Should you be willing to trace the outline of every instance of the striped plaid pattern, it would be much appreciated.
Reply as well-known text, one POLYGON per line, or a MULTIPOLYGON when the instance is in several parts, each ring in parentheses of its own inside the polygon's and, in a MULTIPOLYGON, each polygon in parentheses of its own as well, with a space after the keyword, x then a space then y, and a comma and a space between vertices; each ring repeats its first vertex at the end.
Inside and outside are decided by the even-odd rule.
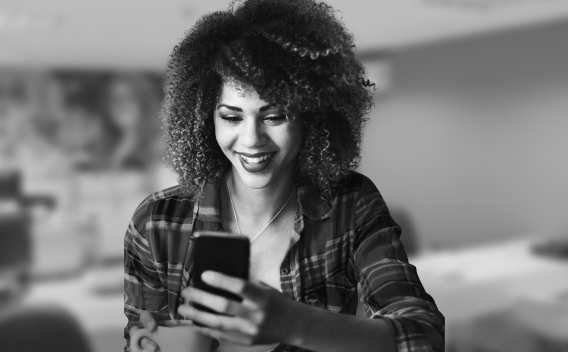
MULTIPOLYGON (((281 291, 292 299, 332 311, 355 315, 357 305, 357 282, 362 286, 362 300, 369 318, 387 320, 395 333, 399 352, 444 351, 444 318, 419 281, 415 267, 408 263, 407 257, 399 238, 401 230, 391 217, 382 197, 371 180, 353 171, 336 190, 331 201, 322 201, 315 187, 308 185, 298 188, 294 243, 281 265, 281 291)), ((140 310, 155 311, 161 319, 179 319, 177 308, 183 301, 180 293, 183 288, 192 285, 193 234, 197 231, 222 231, 219 201, 219 185, 207 184, 201 198, 194 200, 178 186, 155 193, 146 198, 136 210, 125 235, 125 311, 128 321, 125 331, 127 352, 130 326, 140 325, 138 317, 140 310)), ((275 351, 303 351, 298 348, 281 344, 275 351)))

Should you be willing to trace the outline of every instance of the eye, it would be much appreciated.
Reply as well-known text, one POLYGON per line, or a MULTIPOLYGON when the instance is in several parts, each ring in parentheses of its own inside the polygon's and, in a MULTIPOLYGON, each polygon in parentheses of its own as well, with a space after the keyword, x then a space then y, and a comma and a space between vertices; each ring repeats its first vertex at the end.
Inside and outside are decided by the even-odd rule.
POLYGON ((264 119, 265 122, 270 125, 278 125, 286 121, 287 121, 286 115, 282 114, 272 114, 265 116, 264 119))
POLYGON ((220 115, 220 118, 228 123, 235 124, 241 121, 242 121, 243 118, 241 116, 235 115, 220 115))

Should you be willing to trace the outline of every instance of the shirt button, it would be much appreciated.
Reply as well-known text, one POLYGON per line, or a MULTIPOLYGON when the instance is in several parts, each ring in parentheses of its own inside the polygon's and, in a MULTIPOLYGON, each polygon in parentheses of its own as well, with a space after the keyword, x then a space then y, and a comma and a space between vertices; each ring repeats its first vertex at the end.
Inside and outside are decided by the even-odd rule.
POLYGON ((281 268, 280 273, 283 275, 288 275, 290 273, 290 269, 286 268, 281 268))

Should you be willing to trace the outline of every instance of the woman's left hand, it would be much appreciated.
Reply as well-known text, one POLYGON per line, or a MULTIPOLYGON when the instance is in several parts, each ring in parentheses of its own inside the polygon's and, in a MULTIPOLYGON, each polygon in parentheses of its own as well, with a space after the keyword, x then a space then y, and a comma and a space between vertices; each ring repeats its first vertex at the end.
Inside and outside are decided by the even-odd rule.
POLYGON ((203 273, 202 280, 211 286, 222 289, 243 297, 243 301, 239 302, 190 287, 183 290, 182 295, 191 303, 198 303, 226 315, 218 315, 199 310, 190 305, 181 305, 178 309, 178 314, 206 326, 198 329, 203 333, 216 339, 228 341, 243 345, 268 344, 289 341, 295 325, 293 321, 297 303, 271 287, 258 283, 246 281, 239 278, 229 276, 216 272, 208 271, 203 273))

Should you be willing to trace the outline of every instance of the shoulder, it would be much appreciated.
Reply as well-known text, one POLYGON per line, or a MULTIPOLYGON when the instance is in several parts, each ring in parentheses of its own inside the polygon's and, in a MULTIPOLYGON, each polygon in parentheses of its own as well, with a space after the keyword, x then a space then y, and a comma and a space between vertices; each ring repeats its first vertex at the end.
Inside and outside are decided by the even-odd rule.
POLYGON ((188 192, 180 185, 177 185, 172 187, 155 192, 150 195, 145 199, 152 203, 171 200, 182 201, 193 201, 196 195, 196 194, 188 192))
POLYGON ((363 197, 370 195, 374 195, 382 198, 377 188, 371 179, 364 175, 355 171, 351 171, 345 175, 334 189, 334 197, 343 197, 350 194, 356 195, 357 199, 363 197))
POLYGON ((355 216, 355 222, 358 226, 365 222, 369 219, 379 217, 383 217, 388 218, 390 223, 390 213, 386 203, 383 197, 371 179, 360 173, 352 171, 343 178, 336 189, 334 203, 339 204, 349 204, 353 211, 355 216))
POLYGON ((145 223, 152 219, 160 218, 169 215, 174 216, 179 213, 186 214, 192 214, 192 207, 197 195, 193 193, 188 192, 182 187, 178 185, 173 187, 172 187, 155 192, 147 196, 137 207, 134 213, 133 220, 135 224, 145 223))

